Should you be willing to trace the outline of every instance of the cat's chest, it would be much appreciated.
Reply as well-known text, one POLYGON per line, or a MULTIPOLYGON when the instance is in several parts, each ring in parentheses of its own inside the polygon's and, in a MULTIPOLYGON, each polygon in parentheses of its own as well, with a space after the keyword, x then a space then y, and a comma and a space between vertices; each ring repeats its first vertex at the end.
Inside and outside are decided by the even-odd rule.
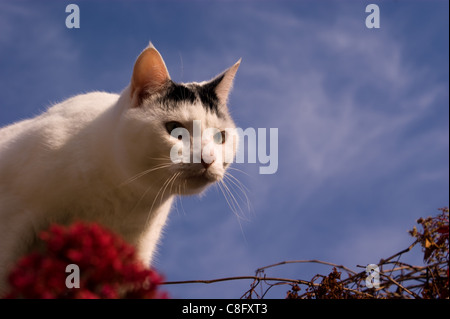
POLYGON ((75 219, 79 219, 91 221, 99 223, 109 228, 120 235, 127 241, 135 245, 142 235, 142 234, 148 231, 150 226, 159 228, 162 227, 170 210, 172 201, 172 196, 162 198, 139 192, 130 194, 116 190, 115 191, 100 193, 96 196, 95 194, 91 194, 84 202, 80 202, 72 207, 73 211, 64 215, 76 216, 75 219))

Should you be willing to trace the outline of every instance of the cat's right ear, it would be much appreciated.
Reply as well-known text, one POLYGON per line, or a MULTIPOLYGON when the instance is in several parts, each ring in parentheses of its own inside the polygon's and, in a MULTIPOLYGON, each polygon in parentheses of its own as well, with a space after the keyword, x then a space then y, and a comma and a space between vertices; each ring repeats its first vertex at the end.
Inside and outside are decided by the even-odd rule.
POLYGON ((170 79, 169 74, 163 59, 158 51, 150 44, 139 56, 136 61, 134 67, 131 82, 131 91, 132 107, 139 107, 145 97, 162 91, 166 86, 170 79))

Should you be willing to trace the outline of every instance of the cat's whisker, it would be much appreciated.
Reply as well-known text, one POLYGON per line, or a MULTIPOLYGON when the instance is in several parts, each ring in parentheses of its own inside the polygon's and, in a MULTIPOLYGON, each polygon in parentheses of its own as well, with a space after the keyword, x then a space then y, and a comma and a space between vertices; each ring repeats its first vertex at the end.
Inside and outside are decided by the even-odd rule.
POLYGON ((160 164, 137 174, 125 181, 118 185, 119 188, 129 184, 142 177, 152 172, 162 169, 167 168, 171 166, 171 164, 160 164))
POLYGON ((222 192, 230 208, 233 212, 237 218, 238 223, 245 242, 247 242, 244 231, 242 225, 241 220, 242 218, 238 213, 233 202, 230 202, 231 198, 229 201, 228 197, 229 195, 233 196, 223 180, 216 184, 218 185, 222 192), (228 196, 226 195, 229 194, 228 196))
POLYGON ((251 175, 250 175, 246 172, 231 166, 226 169, 228 170, 233 170, 246 175, 247 176, 251 177, 251 175))
MULTIPOLYGON (((231 182, 234 186, 238 188, 245 198, 245 201, 247 205, 247 208, 250 212, 251 208, 251 204, 249 199, 247 195, 247 192, 249 192, 249 190, 241 181, 231 174, 227 172, 225 172, 224 178, 231 182)), ((244 199, 238 194, 237 195, 244 203, 244 199)))
POLYGON ((172 192, 172 188, 174 185, 177 179, 181 174, 181 172, 179 172, 178 174, 177 172, 177 177, 173 180, 169 190, 170 193, 176 195, 176 189, 175 187, 174 192, 172 192))
POLYGON ((183 207, 182 202, 181 196, 178 195, 181 194, 181 184, 178 184, 176 187, 176 192, 174 201, 174 205, 176 212, 180 215, 179 205, 180 205, 182 210, 183 212, 185 216, 186 214, 183 207))
POLYGON ((228 204, 233 213, 239 218, 237 219, 241 219, 242 217, 239 213, 243 214, 242 208, 241 207, 233 194, 229 188, 226 184, 224 180, 221 180, 219 186, 220 184, 228 204))
POLYGON ((218 185, 218 186, 222 193, 228 205, 232 212, 236 215, 236 213, 228 198, 228 194, 225 191, 223 187, 224 182, 223 181, 219 181, 216 185, 218 185))
MULTIPOLYGON (((236 196, 242 201, 243 201, 242 197, 238 194, 234 195, 232 191, 235 189, 230 185, 227 185, 226 182, 224 182, 224 184, 232 199, 235 204, 236 207, 240 209, 239 210, 242 214, 242 210, 239 204, 237 198, 236 200, 236 196)), ((229 177, 228 179, 227 176, 224 176, 224 181, 228 181, 229 181, 229 177)))
POLYGON ((148 157, 146 158, 150 160, 163 161, 170 161, 171 163, 171 159, 170 156, 165 156, 163 157, 148 157))
POLYGON ((175 174, 174 174, 170 179, 168 183, 167 182, 160 197, 160 206, 162 203, 162 201, 164 197, 164 195, 169 185, 170 185, 169 193, 170 193, 172 188, 173 184, 177 178, 181 173, 179 172, 175 174))
POLYGON ((136 211, 135 210, 139 205, 145 197, 151 188, 151 186, 147 187, 143 194, 135 205, 131 211, 132 212, 136 211))
MULTIPOLYGON (((184 214, 185 216, 186 214, 186 213, 184 209, 183 202, 181 196, 177 196, 178 201, 179 200, 182 210, 184 214)), ((179 189, 178 194, 180 194, 181 195, 184 190, 184 188, 183 186, 183 190, 182 191, 182 186, 180 183, 178 186, 179 189)), ((184 184, 182 185, 184 186, 184 184)))
POLYGON ((150 214, 153 210, 153 208, 157 200, 160 195, 161 194, 160 205, 162 202, 162 201, 164 190, 162 194, 161 193, 161 191, 166 188, 169 183, 171 182, 174 177, 174 176, 178 176, 179 173, 172 175, 166 179, 166 180, 160 188, 155 197, 153 201, 148 214, 147 215, 146 224, 149 222, 150 214))
POLYGON ((226 171, 225 174, 226 175, 230 177, 238 183, 240 184, 238 185, 242 185, 241 186, 245 191, 249 191, 249 189, 237 178, 229 172, 226 171))
MULTIPOLYGON (((236 194, 243 203, 246 203, 247 209, 250 213, 251 209, 251 204, 250 200, 247 195, 247 192, 249 192, 249 189, 238 179, 230 173, 225 171, 224 180, 229 181, 230 185, 229 184, 230 191, 235 190, 236 194), (236 188, 240 191, 239 192, 234 189, 236 188), (238 193, 242 193, 243 197, 238 193)), ((244 215, 242 211, 241 209, 242 214, 244 215)))

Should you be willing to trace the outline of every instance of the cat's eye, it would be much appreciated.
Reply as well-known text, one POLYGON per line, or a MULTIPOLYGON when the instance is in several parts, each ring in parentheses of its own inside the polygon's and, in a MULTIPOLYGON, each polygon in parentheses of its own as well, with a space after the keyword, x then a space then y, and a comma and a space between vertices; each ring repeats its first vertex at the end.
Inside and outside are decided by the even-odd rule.
POLYGON ((224 144, 226 140, 226 132, 224 131, 220 131, 222 132, 216 132, 218 133, 214 134, 214 142, 217 144, 224 144))
MULTIPOLYGON (((171 121, 166 123, 165 122, 165 127, 168 133, 171 134, 172 131, 177 128, 183 128, 184 126, 180 123, 176 121, 171 121)), ((178 135, 178 139, 180 140, 182 139, 182 135, 178 135)))

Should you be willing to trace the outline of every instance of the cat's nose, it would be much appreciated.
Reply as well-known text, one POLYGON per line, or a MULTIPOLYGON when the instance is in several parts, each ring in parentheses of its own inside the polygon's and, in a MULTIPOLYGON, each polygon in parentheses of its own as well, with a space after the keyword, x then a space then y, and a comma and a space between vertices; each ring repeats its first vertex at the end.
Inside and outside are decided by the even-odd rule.
POLYGON ((207 169, 213 164, 215 159, 214 159, 209 163, 205 162, 202 157, 201 162, 202 164, 205 169, 207 169))
MULTIPOLYGON (((201 145, 203 146, 201 156, 201 162, 204 168, 207 169, 213 164, 216 159, 216 156, 214 148, 208 148, 210 149, 205 148, 207 144, 205 145, 201 145)), ((202 142, 207 143, 211 142, 208 140, 202 140, 202 142)))

